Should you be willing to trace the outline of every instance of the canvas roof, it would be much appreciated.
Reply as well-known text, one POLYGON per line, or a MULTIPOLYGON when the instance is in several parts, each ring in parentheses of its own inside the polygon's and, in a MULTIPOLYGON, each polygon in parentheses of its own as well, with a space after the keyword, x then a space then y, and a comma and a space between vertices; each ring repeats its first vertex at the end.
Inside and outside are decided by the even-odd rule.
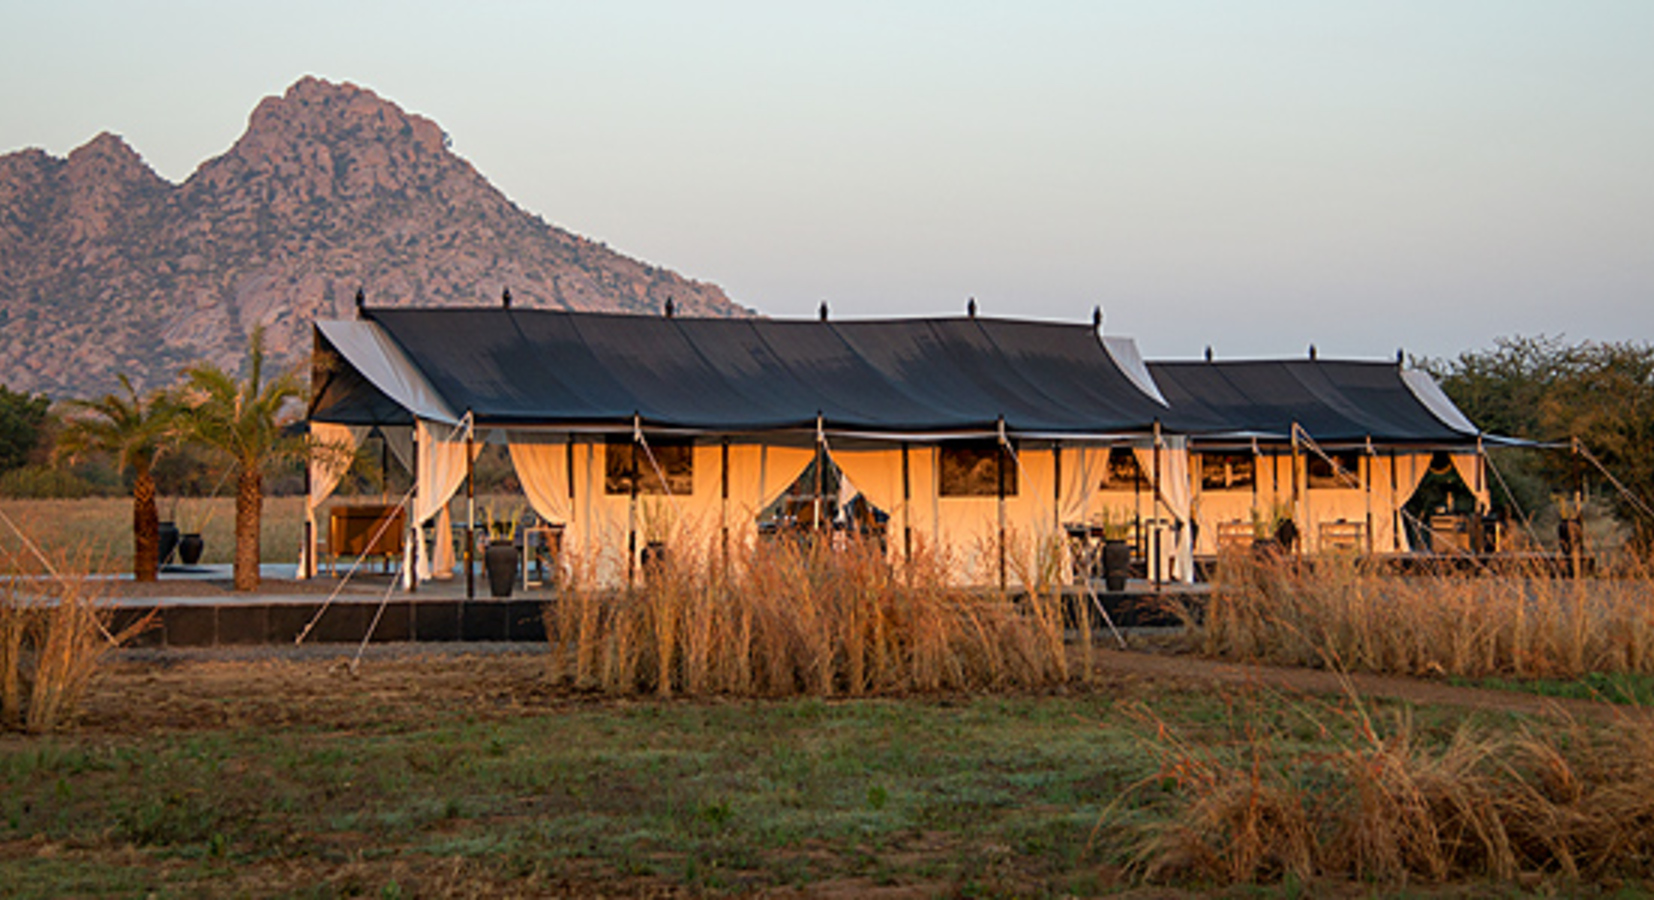
POLYGON ((1391 444, 1432 444, 1461 445, 1477 441, 1478 431, 1426 374, 1405 370, 1394 362, 1295 359, 1233 361, 1149 362, 1148 369, 1177 414, 1167 418, 1170 423, 1189 413, 1225 422, 1231 437, 1258 437, 1271 440, 1290 440, 1294 423, 1317 443, 1381 442, 1391 444))
MULTIPOLYGON (((629 427, 635 414, 648 426, 718 431, 814 428, 819 417, 829 429, 887 434, 992 431, 1002 418, 1007 431, 1056 435, 1146 432, 1173 411, 1140 385, 1153 383, 1134 353, 1106 345, 1089 325, 969 317, 846 321, 674 318, 535 309, 369 309, 355 322, 318 323, 318 352, 345 360, 318 386, 310 417, 319 421, 406 420, 417 398, 450 414, 469 410, 484 425, 629 427), (399 357, 407 371, 374 379, 359 364, 372 367, 399 357)), ((1203 410, 1189 409, 1177 415, 1182 426, 1212 424, 1203 410)))

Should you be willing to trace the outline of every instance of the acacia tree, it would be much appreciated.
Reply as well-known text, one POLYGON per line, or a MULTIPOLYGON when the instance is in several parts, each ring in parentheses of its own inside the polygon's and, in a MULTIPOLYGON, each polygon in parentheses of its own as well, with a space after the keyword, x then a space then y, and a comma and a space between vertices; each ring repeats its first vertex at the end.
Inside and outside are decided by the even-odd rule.
MULTIPOLYGON (((1542 336, 1535 338, 1500 338, 1492 350, 1467 352, 1450 361, 1424 361, 1424 367, 1438 378, 1444 390, 1465 413, 1488 432, 1562 443, 1577 438, 1627 492, 1609 491, 1616 514, 1644 543, 1654 543, 1654 520, 1649 515, 1654 499, 1654 455, 1647 451, 1654 443, 1654 343, 1585 341, 1573 345, 1560 339, 1542 336)), ((1548 494, 1567 494, 1579 478, 1595 481, 1593 468, 1569 454, 1517 452, 1514 484, 1525 508, 1532 509, 1548 494), (1524 480, 1533 486, 1524 493, 1524 480)))
POLYGON ((264 330, 259 325, 249 338, 245 380, 239 380, 215 365, 203 363, 184 371, 187 402, 182 419, 188 437, 230 455, 236 468, 234 583, 235 590, 252 591, 259 586, 260 544, 264 473, 272 464, 303 455, 307 446, 303 438, 284 436, 280 415, 285 404, 302 396, 303 388, 294 370, 285 371, 266 382, 264 378, 264 330))
POLYGON ((160 453, 177 438, 178 408, 173 398, 162 390, 141 398, 125 374, 118 375, 125 396, 111 393, 95 400, 65 400, 65 405, 81 413, 66 423, 53 454, 61 461, 77 460, 97 451, 113 456, 122 472, 132 471, 133 529, 133 572, 136 581, 158 580, 159 523, 153 466, 160 453))

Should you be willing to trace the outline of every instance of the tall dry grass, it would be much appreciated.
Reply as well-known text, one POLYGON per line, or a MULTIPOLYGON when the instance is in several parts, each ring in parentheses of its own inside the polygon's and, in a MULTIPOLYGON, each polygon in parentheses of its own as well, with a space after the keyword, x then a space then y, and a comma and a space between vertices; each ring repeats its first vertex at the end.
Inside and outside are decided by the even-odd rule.
POLYGON ((1224 556, 1203 619, 1194 630, 1202 653, 1228 659, 1414 675, 1573 677, 1590 672, 1654 673, 1654 571, 1645 560, 1628 556, 1612 562, 1596 577, 1573 579, 1539 564, 1513 564, 1499 571, 1476 573, 1445 570, 1429 574, 1395 574, 1350 557, 1326 556, 1302 565, 1239 553, 1224 556))
MULTIPOLYGON (((86 560, 96 572, 111 573, 130 572, 133 546, 131 499, 114 497, 64 500, 34 500, 0 499, 0 510, 23 524, 41 546, 86 548, 86 560)), ((182 529, 203 534, 205 545, 203 563, 230 563, 234 556, 234 497, 159 499, 162 519, 175 519, 182 529)), ((261 532, 261 558, 267 562, 293 562, 297 557, 303 529, 303 497, 266 497, 261 532)), ((0 529, 0 553, 20 554, 24 550, 11 533, 0 529)), ((327 520, 325 511, 319 515, 324 528, 327 520)), ((332 503, 345 503, 347 499, 336 499, 332 503)))
POLYGON ((1160 767, 1151 782, 1173 808, 1169 816, 1139 833, 1134 864, 1146 879, 1244 883, 1334 878, 1393 884, 1475 878, 1512 879, 1534 875, 1593 881, 1654 875, 1654 720, 1641 716, 1604 727, 1561 718, 1502 733, 1466 724, 1445 739, 1426 740, 1403 712, 1381 730, 1361 706, 1296 710, 1309 718, 1333 745, 1306 750, 1262 712, 1272 702, 1252 694, 1229 740, 1189 739, 1142 707, 1135 708, 1160 767), (1328 716, 1345 716, 1344 729, 1326 727, 1328 716))
POLYGON ((663 560, 648 567, 633 590, 600 590, 593 586, 593 561, 571 559, 557 597, 544 611, 553 680, 616 694, 782 696, 786 695, 853 696, 947 689, 968 690, 1037 686, 1066 680, 1072 671, 1064 644, 1061 593, 1034 593, 1021 599, 948 588, 948 559, 919 546, 904 565, 892 566, 875 542, 840 538, 778 540, 726 554, 719 541, 679 537, 663 560))
POLYGON ((31 733, 52 732, 69 724, 106 655, 150 624, 148 619, 135 622, 117 633, 110 632, 111 609, 102 593, 102 582, 88 577, 85 553, 75 557, 62 553, 50 571, 12 561, 8 571, 0 575, 0 728, 19 729, 31 733))

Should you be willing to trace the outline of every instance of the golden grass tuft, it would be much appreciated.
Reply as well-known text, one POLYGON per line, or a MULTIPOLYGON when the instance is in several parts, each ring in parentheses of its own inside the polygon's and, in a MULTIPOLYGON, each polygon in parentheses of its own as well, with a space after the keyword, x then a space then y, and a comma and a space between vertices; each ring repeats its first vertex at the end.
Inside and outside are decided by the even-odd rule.
POLYGON ((1317 557, 1302 565, 1237 553, 1224 556, 1204 620, 1196 631, 1199 649, 1206 655, 1227 659, 1411 675, 1574 677, 1590 672, 1654 673, 1654 571, 1641 559, 1628 556, 1597 577, 1572 579, 1537 564, 1513 564, 1497 571, 1475 573, 1444 570, 1429 574, 1396 575, 1350 557, 1317 557))
POLYGON ((1303 706, 1248 690, 1237 704, 1243 711, 1224 737, 1188 739, 1140 704, 1132 709, 1160 769, 1127 796, 1141 796, 1153 785, 1170 813, 1139 832, 1133 866, 1146 879, 1254 883, 1325 878, 1392 884, 1486 878, 1507 882, 1536 877, 1603 883, 1654 871, 1654 718, 1639 713, 1602 726, 1559 717, 1501 731, 1466 722, 1444 738, 1421 736, 1405 710, 1379 728, 1352 690, 1343 706, 1303 706), (1323 737, 1307 747, 1270 712, 1283 709, 1323 737))
POLYGON ((1025 599, 957 590, 947 585, 948 558, 920 546, 905 565, 893 565, 876 542, 842 536, 770 541, 726 555, 720 542, 679 537, 666 556, 640 572, 640 583, 630 590, 602 590, 593 586, 593 561, 569 559, 556 601, 546 604, 543 615, 552 652, 548 671, 553 680, 613 694, 783 696, 855 696, 941 690, 986 690, 1054 684, 1070 677, 1059 592, 1032 594, 1025 599))
POLYGON ((0 576, 0 727, 39 734, 68 726, 106 654, 148 626, 149 620, 138 621, 117 634, 110 633, 111 612, 98 582, 88 577, 86 553, 75 558, 63 553, 48 572, 23 568, 13 559, 10 571, 0 576))

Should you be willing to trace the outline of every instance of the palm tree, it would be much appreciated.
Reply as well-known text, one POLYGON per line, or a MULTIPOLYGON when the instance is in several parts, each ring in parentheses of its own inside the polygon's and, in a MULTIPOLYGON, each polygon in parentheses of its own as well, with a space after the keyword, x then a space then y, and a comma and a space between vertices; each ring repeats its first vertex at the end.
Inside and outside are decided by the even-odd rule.
POLYGON ((132 470, 133 525, 134 543, 133 556, 134 578, 138 581, 158 580, 159 523, 153 465, 160 453, 177 438, 178 408, 174 400, 163 390, 141 398, 125 373, 118 377, 125 395, 107 394, 96 400, 67 400, 66 405, 83 413, 67 423, 53 454, 61 461, 77 460, 95 451, 113 455, 122 472, 132 470))
POLYGON ((184 371, 187 404, 182 419, 189 438, 229 454, 236 467, 234 589, 251 592, 259 586, 260 540, 264 472, 271 464, 304 455, 306 444, 302 437, 284 436, 279 416, 286 403, 302 396, 304 390, 294 370, 284 371, 268 382, 264 381, 264 331, 259 325, 249 338, 246 379, 241 382, 215 365, 205 362, 184 371))

